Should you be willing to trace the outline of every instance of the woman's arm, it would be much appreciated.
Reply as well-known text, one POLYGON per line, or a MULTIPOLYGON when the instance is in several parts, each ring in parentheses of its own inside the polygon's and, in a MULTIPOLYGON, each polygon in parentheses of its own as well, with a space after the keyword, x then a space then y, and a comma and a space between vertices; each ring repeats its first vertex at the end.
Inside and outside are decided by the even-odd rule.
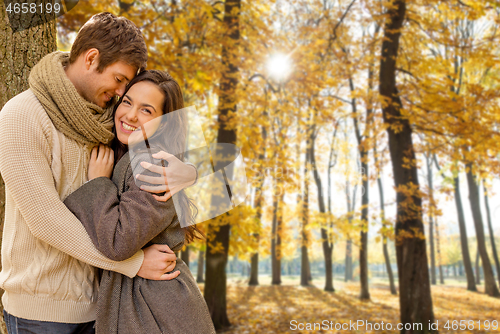
POLYGON ((175 207, 171 199, 166 202, 158 202, 150 193, 140 190, 136 185, 131 174, 127 179, 128 189, 119 198, 117 186, 108 178, 104 177, 95 178, 78 189, 65 199, 64 203, 78 218, 82 223, 97 249, 110 259, 117 261, 129 258, 173 222, 176 215, 175 207))

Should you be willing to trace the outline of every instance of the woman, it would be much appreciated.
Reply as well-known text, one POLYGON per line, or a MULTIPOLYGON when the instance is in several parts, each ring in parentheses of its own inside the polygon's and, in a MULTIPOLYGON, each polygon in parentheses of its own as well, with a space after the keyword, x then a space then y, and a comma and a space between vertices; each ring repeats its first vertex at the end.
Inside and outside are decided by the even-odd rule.
MULTIPOLYGON (((196 236, 190 203, 182 190, 165 202, 157 201, 153 195, 142 190, 137 186, 133 171, 140 172, 142 162, 155 161, 150 154, 158 151, 175 152, 178 159, 182 160, 186 137, 187 123, 185 114, 173 111, 183 108, 182 92, 178 84, 165 72, 150 70, 141 73, 132 80, 114 110, 115 135, 112 150, 102 145, 93 149, 88 172, 88 182, 66 198, 65 203, 83 224, 97 249, 109 258, 118 261, 128 258, 141 248, 154 244, 166 244, 174 251, 180 250, 186 241, 190 241, 196 236), (148 147, 134 155, 131 165, 128 147, 136 133, 147 133, 148 147), (181 228, 179 219, 185 220, 182 225, 190 227, 181 228), (168 140, 161 139, 168 134, 168 140), (157 143, 156 147, 148 144, 157 143), (114 155, 117 161, 114 166, 114 155), (135 130, 140 127, 141 132, 135 130)), ((182 273, 171 281, 153 281, 137 277, 131 278, 112 271, 103 270, 98 295, 96 329, 98 333, 215 333, 208 309, 199 289, 186 264, 179 259, 175 269, 182 273)))

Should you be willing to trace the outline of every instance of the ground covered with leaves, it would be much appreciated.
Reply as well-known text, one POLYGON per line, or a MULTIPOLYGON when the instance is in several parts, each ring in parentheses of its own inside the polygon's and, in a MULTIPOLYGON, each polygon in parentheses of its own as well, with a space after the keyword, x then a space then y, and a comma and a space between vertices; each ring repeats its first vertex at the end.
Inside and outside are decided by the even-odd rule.
MULTIPOLYGON (((359 283, 345 283, 335 282, 336 291, 332 293, 323 291, 323 286, 319 284, 301 288, 295 281, 286 281, 280 286, 272 286, 267 282, 257 287, 249 287, 244 280, 230 280, 228 284, 228 314, 233 327, 222 333, 229 334, 276 333, 398 333, 396 327, 399 322, 399 298, 390 294, 388 287, 382 284, 375 284, 370 288, 371 301, 359 301, 359 283), (366 328, 366 322, 372 323, 372 330, 366 328), (314 331, 314 323, 318 324, 314 331), (392 330, 388 329, 390 323, 392 330)), ((432 291, 434 310, 440 333, 500 333, 500 299, 492 298, 481 292, 475 293, 466 291, 464 287, 442 286, 433 286, 432 291), (460 330, 460 320, 464 320, 461 325, 474 329, 460 330), (497 331, 491 323, 494 319, 498 323, 497 331), (449 329, 445 328, 447 322, 449 329)))

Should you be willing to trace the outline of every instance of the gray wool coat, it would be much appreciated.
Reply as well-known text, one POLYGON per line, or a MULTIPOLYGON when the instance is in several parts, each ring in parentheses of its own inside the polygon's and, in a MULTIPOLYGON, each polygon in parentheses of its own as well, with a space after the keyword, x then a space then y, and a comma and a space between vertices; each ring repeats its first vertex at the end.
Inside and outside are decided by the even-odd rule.
MULTIPOLYGON (((118 261, 128 258, 140 249, 153 244, 166 244, 174 251, 180 250, 184 243, 184 232, 180 226, 172 198, 165 202, 157 202, 150 193, 140 190, 135 183, 128 152, 117 163, 113 172, 112 180, 102 177, 88 182, 67 197, 64 202, 83 224, 97 249, 110 259, 118 261)), ((144 279, 138 276, 131 278, 115 272, 103 270, 99 288, 97 307, 96 333, 108 334, 117 333, 121 334, 136 333, 153 334, 157 333, 184 334, 216 333, 205 301, 188 267, 182 260, 178 259, 175 270, 180 270, 181 274, 175 279, 168 281, 155 281, 144 279)), ((146 157, 142 157, 147 161, 152 162, 146 157)))

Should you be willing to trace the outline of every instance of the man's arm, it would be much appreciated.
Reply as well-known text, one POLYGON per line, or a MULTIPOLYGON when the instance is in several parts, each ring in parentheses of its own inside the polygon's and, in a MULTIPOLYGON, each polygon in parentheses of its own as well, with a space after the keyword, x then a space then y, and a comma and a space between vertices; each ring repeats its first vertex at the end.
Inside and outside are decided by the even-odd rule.
POLYGON ((0 114, 0 121, 3 127, 0 137, 0 171, 5 182, 6 187, 19 208, 21 214, 32 234, 37 238, 79 260, 104 269, 118 272, 131 277, 135 276, 143 262, 144 255, 142 251, 136 253, 132 258, 119 262, 109 260, 96 249, 84 228, 78 220, 66 207, 61 200, 56 190, 50 166, 51 152, 48 138, 52 125, 46 115, 19 109, 14 105, 7 105, 0 114))

